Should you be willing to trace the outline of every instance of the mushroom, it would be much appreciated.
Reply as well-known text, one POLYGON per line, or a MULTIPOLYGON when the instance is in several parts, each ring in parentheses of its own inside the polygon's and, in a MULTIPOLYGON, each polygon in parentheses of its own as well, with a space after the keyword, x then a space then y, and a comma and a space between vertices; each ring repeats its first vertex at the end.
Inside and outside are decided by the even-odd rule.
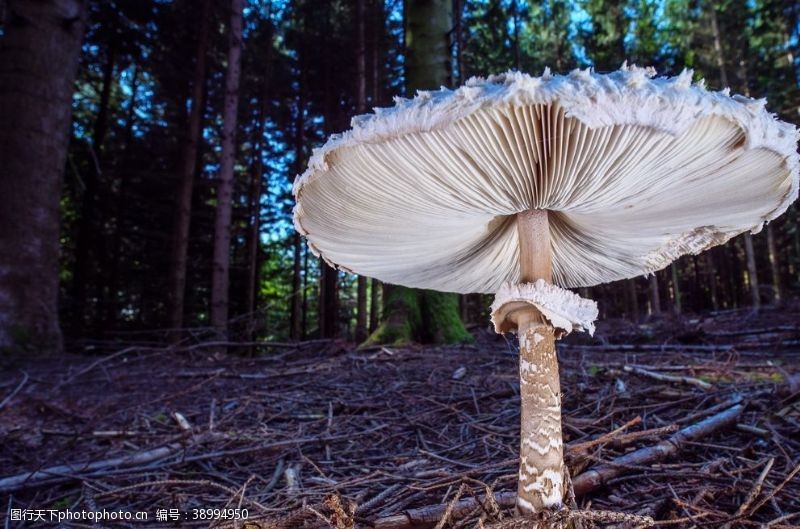
POLYGON ((486 79, 474 78, 456 90, 421 92, 412 100, 398 98, 394 107, 354 118, 351 130, 335 136, 314 153, 306 172, 295 180, 294 224, 315 254, 342 269, 399 285, 463 293, 496 293, 491 315, 496 332, 516 331, 520 347, 521 438, 517 509, 522 515, 561 508, 565 492, 560 389, 555 341, 573 330, 593 332, 598 307, 564 288, 591 286, 661 270, 681 255, 698 253, 746 231, 755 232, 785 211, 798 195, 798 131, 767 112, 763 101, 706 90, 702 81, 693 85, 691 70, 671 78, 655 78, 655 70, 625 66, 609 75, 579 69, 563 77, 546 70, 540 78, 513 71, 486 79))

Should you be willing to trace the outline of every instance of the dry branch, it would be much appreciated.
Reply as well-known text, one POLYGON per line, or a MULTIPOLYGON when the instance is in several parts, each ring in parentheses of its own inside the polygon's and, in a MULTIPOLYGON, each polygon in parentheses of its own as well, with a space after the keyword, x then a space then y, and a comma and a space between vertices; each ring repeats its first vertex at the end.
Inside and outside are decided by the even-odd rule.
MULTIPOLYGON (((485 495, 480 495, 476 498, 469 498, 460 500, 451 506, 450 504, 433 505, 407 510, 400 514, 377 519, 371 524, 376 529, 425 529, 434 526, 445 514, 449 507, 453 507, 449 514, 452 519, 457 519, 466 515, 481 505, 487 504, 485 495)), ((513 507, 516 500, 516 493, 509 491, 493 493, 495 501, 502 507, 513 507)))
POLYGON ((666 382, 683 383, 695 386, 705 390, 711 389, 712 385, 705 381, 693 377, 685 376, 671 375, 659 373, 638 367, 627 365, 623 367, 624 371, 644 376, 659 381, 666 382))
POLYGON ((648 464, 665 459, 681 450, 687 442, 698 440, 732 423, 737 419, 744 409, 744 405, 736 405, 728 409, 704 420, 687 427, 674 434, 669 438, 653 446, 640 449, 615 459, 610 464, 591 469, 574 478, 573 483, 576 497, 582 496, 600 487, 608 480, 628 472, 626 467, 648 464))
POLYGON ((79 475, 120 468, 127 468, 143 466, 161 460, 177 453, 184 447, 180 443, 168 445, 130 455, 97 461, 53 466, 35 471, 27 472, 0 479, 0 492, 6 493, 22 488, 69 480, 79 475))

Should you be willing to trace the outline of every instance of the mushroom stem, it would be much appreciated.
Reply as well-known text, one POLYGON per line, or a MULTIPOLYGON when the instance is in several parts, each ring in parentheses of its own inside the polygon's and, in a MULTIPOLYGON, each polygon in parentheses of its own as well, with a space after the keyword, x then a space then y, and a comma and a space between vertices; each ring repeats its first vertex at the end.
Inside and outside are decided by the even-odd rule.
MULTIPOLYGON (((555 343, 556 335, 553 327, 534 306, 528 306, 517 311, 512 317, 516 322, 520 348, 521 435, 517 509, 521 515, 560 509, 564 495, 564 474, 560 383, 555 343)), ((520 256, 520 282, 533 282, 539 279, 552 283, 551 249, 547 210, 530 210, 517 214, 520 256)))

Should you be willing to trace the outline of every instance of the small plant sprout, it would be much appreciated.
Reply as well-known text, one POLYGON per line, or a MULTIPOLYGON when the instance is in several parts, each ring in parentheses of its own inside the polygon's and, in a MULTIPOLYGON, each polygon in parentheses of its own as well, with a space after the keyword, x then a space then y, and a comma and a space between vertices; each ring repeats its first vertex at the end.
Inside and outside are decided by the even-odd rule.
POLYGON ((693 83, 690 70, 671 78, 658 78, 652 69, 625 67, 607 75, 579 69, 561 77, 546 70, 540 78, 514 72, 485 79, 474 78, 458 89, 420 92, 411 100, 398 98, 394 107, 354 118, 351 130, 335 136, 313 154, 308 170, 296 179, 294 223, 314 253, 338 268, 398 285, 462 293, 496 293, 491 316, 497 333, 517 332, 520 349, 521 438, 517 509, 522 516, 561 508, 567 491, 561 424, 561 394, 555 341, 574 330, 593 332, 598 306, 565 289, 590 286, 656 272, 683 254, 696 254, 746 231, 754 233, 784 212, 798 195, 798 131, 765 111, 765 101, 706 90, 702 82, 693 83))

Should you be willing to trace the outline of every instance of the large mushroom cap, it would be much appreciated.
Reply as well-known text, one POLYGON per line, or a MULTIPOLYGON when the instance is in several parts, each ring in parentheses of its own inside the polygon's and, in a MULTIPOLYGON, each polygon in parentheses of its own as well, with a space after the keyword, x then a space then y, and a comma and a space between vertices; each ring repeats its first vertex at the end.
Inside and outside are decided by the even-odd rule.
POLYGON ((306 237, 312 250, 338 267, 395 284, 463 293, 496 291, 505 281, 518 281, 518 238, 514 214, 531 209, 549 210, 554 283, 567 287, 589 286, 657 271, 685 253, 697 253, 745 231, 755 231, 785 211, 798 194, 798 131, 765 111, 764 101, 705 90, 702 83, 692 85, 689 70, 674 78, 654 78, 652 69, 624 68, 608 75, 578 70, 564 77, 545 72, 541 78, 513 72, 487 79, 473 79, 460 89, 420 92, 414 100, 397 99, 395 107, 353 119, 353 129, 330 139, 313 157, 306 172, 295 181, 295 227, 306 237))

